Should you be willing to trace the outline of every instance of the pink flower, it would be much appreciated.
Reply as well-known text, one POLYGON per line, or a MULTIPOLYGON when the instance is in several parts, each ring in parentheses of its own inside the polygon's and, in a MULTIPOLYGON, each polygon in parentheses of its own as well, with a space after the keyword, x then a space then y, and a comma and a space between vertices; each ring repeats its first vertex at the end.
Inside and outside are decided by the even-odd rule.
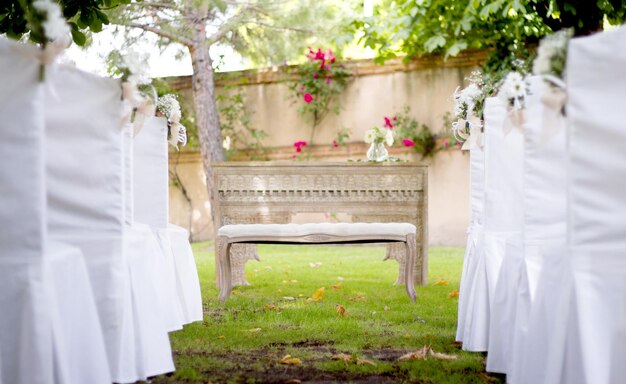
POLYGON ((313 96, 309 93, 305 93, 304 96, 304 101, 308 104, 312 102, 313 100, 313 96))
POLYGON ((443 142, 444 147, 448 147, 450 144, 448 139, 445 139, 443 142))
POLYGON ((314 73, 313 76, 313 78, 317 79, 319 76, 319 74, 318 73, 314 73))
POLYGON ((325 54, 325 60, 332 64, 333 63, 336 61, 336 58, 334 54, 331 49, 328 49, 325 54))
POLYGON ((404 145, 407 147, 411 147, 415 146, 415 142, 409 139, 405 138, 402 140, 404 145))
POLYGON ((388 117, 384 117, 385 124, 384 125, 384 126, 390 128, 388 129, 393 129, 393 125, 391 121, 388 117))
POLYGON ((333 141, 332 146, 335 148, 339 147, 339 144, 336 139, 334 140, 333 141))
POLYGON ((307 142, 305 141, 297 141, 293 144, 296 149, 296 152, 302 152, 302 148, 306 146, 307 144, 307 142))
POLYGON ((305 89, 304 85, 303 87, 302 85, 300 88, 300 91, 304 91, 305 89))
POLYGON ((332 79, 327 77, 325 80, 327 84, 330 84, 332 80, 332 79))

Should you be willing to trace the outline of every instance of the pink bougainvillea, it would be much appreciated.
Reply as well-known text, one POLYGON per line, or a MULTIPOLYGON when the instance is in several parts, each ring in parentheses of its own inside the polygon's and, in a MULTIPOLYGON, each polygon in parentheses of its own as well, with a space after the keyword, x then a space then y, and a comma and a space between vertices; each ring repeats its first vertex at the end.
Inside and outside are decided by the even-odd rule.
POLYGON ((308 104, 312 102, 313 100, 313 96, 309 93, 305 93, 303 97, 304 97, 304 101, 308 104))
MULTIPOLYGON (((384 122, 385 120, 384 126, 390 129, 393 129, 394 126, 390 118, 386 117, 384 117, 384 122)), ((394 119, 395 121, 395 118, 394 119)))
POLYGON ((297 141, 293 144, 296 149, 296 152, 302 152, 302 148, 306 146, 307 144, 307 142, 305 141, 297 141))
POLYGON ((415 142, 407 138, 402 139, 404 146, 409 147, 413 147, 415 146, 415 142))

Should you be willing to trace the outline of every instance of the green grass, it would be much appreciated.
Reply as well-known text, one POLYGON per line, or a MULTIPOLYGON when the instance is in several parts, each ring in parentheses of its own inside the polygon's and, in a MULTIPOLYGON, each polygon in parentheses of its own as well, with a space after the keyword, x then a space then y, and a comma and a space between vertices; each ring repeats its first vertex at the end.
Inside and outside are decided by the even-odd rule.
POLYGON ((411 303, 403 287, 393 286, 398 270, 396 261, 382 262, 385 251, 384 247, 358 246, 287 246, 259 245, 260 262, 247 262, 246 274, 251 286, 235 288, 227 303, 218 303, 215 285, 213 243, 193 244, 201 284, 204 306, 204 321, 186 326, 184 330, 172 333, 171 339, 177 369, 174 374, 155 378, 154 383, 261 383, 332 382, 393 383, 404 382, 427 383, 473 383, 496 382, 500 380, 484 374, 484 359, 482 354, 462 352, 454 342, 457 299, 449 296, 451 291, 458 290, 463 252, 461 248, 433 247, 429 255, 429 286, 417 288, 417 303, 411 303), (456 355, 457 359, 450 361, 433 359, 398 362, 397 358, 406 353, 415 351, 429 344, 434 351, 456 355), (373 361, 376 365, 348 363, 331 359, 340 352, 373 361), (302 360, 302 365, 288 366, 278 363, 287 353, 302 360), (317 303, 308 299, 321 287, 325 287, 323 299, 317 303), (348 316, 342 316, 336 311, 338 303, 347 309, 348 316), (439 281, 446 281, 448 285, 435 285, 439 281), (309 263, 322 263, 313 268, 309 263))

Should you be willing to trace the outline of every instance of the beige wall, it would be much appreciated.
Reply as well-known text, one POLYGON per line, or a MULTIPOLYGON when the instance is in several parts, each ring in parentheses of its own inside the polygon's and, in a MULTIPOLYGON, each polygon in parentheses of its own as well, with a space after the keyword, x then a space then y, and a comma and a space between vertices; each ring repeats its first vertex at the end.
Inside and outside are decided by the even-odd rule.
MULTIPOLYGON (((452 108, 451 95, 467 74, 485 56, 481 53, 474 53, 444 62, 438 58, 427 58, 409 63, 393 62, 383 67, 374 65, 368 61, 355 62, 348 65, 356 75, 350 82, 340 98, 342 109, 339 115, 329 114, 317 129, 313 147, 308 148, 310 155, 319 160, 363 159, 367 147, 362 141, 365 131, 377 125, 382 126, 384 116, 391 116, 407 105, 411 108, 411 115, 435 131, 444 130, 442 116, 452 108), (341 127, 351 131, 349 145, 334 150, 330 145, 341 127)), ((220 85, 246 78, 247 84, 239 87, 244 93, 252 120, 252 126, 263 130, 269 135, 263 144, 272 148, 271 159, 290 159, 294 153, 293 141, 310 139, 310 125, 298 115, 287 81, 293 78, 293 69, 287 68, 282 70, 246 71, 218 79, 218 92, 224 92, 220 85)), ((427 160, 429 164, 429 242, 434 245, 464 245, 468 214, 468 156, 457 149, 439 152, 434 158, 427 160)), ((204 240, 212 237, 213 231, 205 182, 199 155, 192 153, 171 153, 170 166, 171 172, 175 168, 192 201, 191 209, 177 186, 170 185, 170 221, 188 228, 191 217, 193 240, 204 240)), ((419 156, 403 148, 394 148, 392 154, 413 161, 419 161, 419 156)), ((189 78, 178 78, 175 84, 188 94, 189 78)), ((317 221, 319 217, 310 217, 317 221)))

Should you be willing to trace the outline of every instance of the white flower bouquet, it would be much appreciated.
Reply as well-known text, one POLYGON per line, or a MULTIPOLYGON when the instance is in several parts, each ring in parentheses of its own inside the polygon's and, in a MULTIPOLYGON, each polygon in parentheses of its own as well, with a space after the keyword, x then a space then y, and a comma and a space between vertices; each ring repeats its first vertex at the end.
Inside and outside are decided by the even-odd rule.
POLYGON ((392 146, 394 142, 394 138, 393 133, 391 129, 374 127, 366 132, 364 139, 365 142, 369 144, 373 143, 378 144, 384 143, 388 146, 392 146))
POLYGON ((565 74, 568 42, 573 35, 573 29, 565 29, 545 37, 540 41, 536 57, 533 63, 533 74, 544 76, 547 80, 555 85, 561 86, 565 74))
POLYGON ((482 123, 479 117, 482 113, 482 105, 485 97, 482 89, 483 83, 482 74, 478 71, 473 71, 467 79, 470 83, 466 88, 462 89, 458 86, 453 95, 454 103, 453 114, 455 118, 451 128, 456 139, 460 142, 464 142, 463 149, 469 149, 476 144, 480 145, 480 134, 482 127, 482 123))
POLYGON ((157 110, 166 116, 170 130, 170 139, 167 141, 178 149, 178 143, 180 142, 184 146, 187 142, 186 128, 180 123, 181 116, 181 110, 180 105, 175 95, 171 94, 167 94, 157 99, 157 110))

